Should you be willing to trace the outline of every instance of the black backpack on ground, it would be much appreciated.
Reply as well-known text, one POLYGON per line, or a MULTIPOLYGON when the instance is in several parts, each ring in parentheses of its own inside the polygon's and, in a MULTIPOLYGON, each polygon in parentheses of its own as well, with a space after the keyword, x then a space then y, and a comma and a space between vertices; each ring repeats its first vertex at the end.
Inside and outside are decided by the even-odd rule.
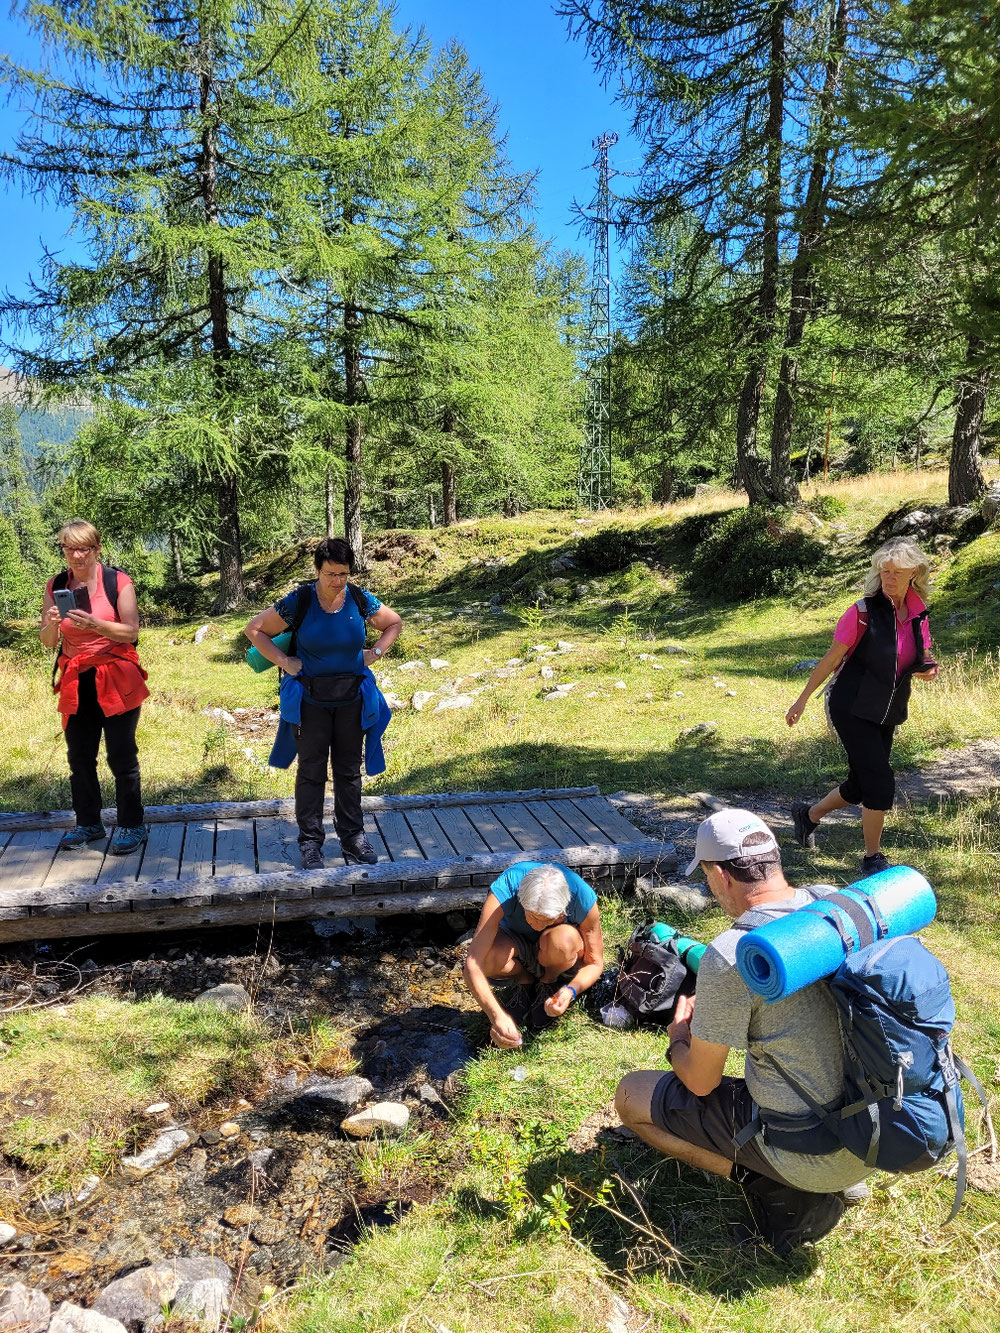
POLYGON ((622 1006, 639 1022, 667 1026, 673 1019, 677 1000, 680 995, 692 996, 695 991, 696 974, 688 969, 678 951, 674 939, 660 942, 650 936, 655 923, 647 923, 635 929, 622 950, 614 1002, 622 1006))

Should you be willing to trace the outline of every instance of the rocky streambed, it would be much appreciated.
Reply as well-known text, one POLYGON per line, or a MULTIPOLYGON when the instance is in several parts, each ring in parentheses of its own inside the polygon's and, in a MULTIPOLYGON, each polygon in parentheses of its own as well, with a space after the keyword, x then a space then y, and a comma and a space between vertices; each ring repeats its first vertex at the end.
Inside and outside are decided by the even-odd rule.
MULTIPOLYGON (((237 1289, 238 1307, 252 1307, 262 1289, 287 1285, 304 1272, 340 1263, 364 1224, 389 1222, 441 1187, 431 1172, 380 1170, 381 1143, 408 1128, 440 1141, 439 1171, 447 1171, 449 1108, 466 1062, 487 1031, 461 981, 462 940, 474 918, 452 913, 445 919, 362 922, 354 933, 321 937, 308 927, 286 928, 263 942, 252 932, 207 932, 195 938, 96 941, 78 963, 87 987, 139 998, 159 992, 176 999, 239 1005, 252 995, 255 1011, 279 1029, 323 1018, 344 1032, 344 1046, 328 1063, 278 1058, 259 1086, 185 1116, 166 1104, 148 1108, 149 1133, 111 1171, 76 1193, 39 1199, 33 1181, 12 1162, 0 1162, 14 1234, 0 1251, 0 1329, 25 1323, 58 1331, 57 1304, 69 1302, 104 1313, 131 1328, 153 1327, 164 1303, 211 1322, 237 1289), (45 1293, 52 1310, 26 1317, 31 1289, 45 1293), (180 1282, 178 1260, 215 1265, 180 1282), (114 1285, 124 1278, 134 1285, 118 1300, 114 1285)), ((0 1005, 29 984, 50 1003, 59 1003, 70 974, 53 951, 47 958, 23 951, 0 963, 0 1005)), ((62 1325, 77 1327, 80 1317, 63 1312, 62 1325)))

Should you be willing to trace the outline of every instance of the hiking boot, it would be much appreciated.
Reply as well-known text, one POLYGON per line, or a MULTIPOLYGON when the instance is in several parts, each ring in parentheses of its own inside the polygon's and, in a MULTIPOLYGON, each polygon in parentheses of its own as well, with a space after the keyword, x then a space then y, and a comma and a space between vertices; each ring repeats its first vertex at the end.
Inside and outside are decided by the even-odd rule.
POLYGON ((809 816, 810 806, 806 803, 797 803, 792 809, 793 830, 795 839, 802 848, 811 849, 816 848, 815 831, 818 826, 809 816))
POLYGON ((114 840, 108 850, 111 855, 120 856, 125 856, 137 850, 148 839, 149 829, 145 823, 138 826, 130 827, 120 827, 114 840))
POLYGON ((378 859, 377 854, 363 833, 341 839, 341 851, 346 864, 364 863, 372 865, 376 864, 378 859))
POLYGON ((106 836, 106 829, 102 824, 91 826, 79 826, 64 834, 60 840, 57 850, 73 850, 84 846, 89 843, 100 840, 106 836))
POLYGON ((840 1192, 840 1197, 843 1201, 846 1208, 855 1207, 869 1199, 870 1193, 868 1185, 862 1181, 840 1192))
POLYGON ((313 841, 300 845, 301 867, 304 871, 322 870, 325 865, 322 848, 313 841))
POLYGON ((868 877, 881 872, 889 868, 891 864, 883 853, 880 851, 868 856, 867 854, 863 859, 861 865, 861 872, 862 878, 868 877))

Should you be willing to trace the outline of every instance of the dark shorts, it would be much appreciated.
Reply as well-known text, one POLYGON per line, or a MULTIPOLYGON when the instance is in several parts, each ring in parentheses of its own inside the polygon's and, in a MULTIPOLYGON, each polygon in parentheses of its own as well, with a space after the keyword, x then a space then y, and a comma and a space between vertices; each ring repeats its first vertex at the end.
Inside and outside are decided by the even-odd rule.
POLYGON ((735 1167, 742 1167, 785 1184, 775 1167, 759 1151, 759 1140, 755 1137, 737 1151, 732 1140, 754 1117, 754 1104, 743 1079, 724 1076, 718 1087, 702 1098, 689 1091, 672 1072, 666 1072, 655 1086, 650 1107, 650 1118, 654 1125, 693 1145, 707 1149, 733 1161, 735 1167))
MULTIPOLYGON (((501 928, 499 933, 505 936, 513 945, 516 958, 523 968, 533 977, 540 980, 544 973, 544 968, 538 960, 540 936, 527 937, 506 932, 501 928)), ((564 984, 572 979, 582 965, 582 961, 564 972, 558 979, 564 984)))

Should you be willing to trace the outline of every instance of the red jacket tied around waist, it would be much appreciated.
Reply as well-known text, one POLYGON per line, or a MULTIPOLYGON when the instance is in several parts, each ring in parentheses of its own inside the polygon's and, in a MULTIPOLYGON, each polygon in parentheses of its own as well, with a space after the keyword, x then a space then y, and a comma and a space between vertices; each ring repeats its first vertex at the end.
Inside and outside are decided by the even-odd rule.
POLYGON ((79 674, 94 668, 98 704, 105 716, 119 715, 139 707, 149 694, 146 684, 147 673, 140 664, 135 645, 109 641, 105 647, 92 652, 79 653, 70 658, 60 655, 53 689, 59 696, 58 708, 61 714, 64 729, 70 716, 77 712, 79 701, 79 674))

